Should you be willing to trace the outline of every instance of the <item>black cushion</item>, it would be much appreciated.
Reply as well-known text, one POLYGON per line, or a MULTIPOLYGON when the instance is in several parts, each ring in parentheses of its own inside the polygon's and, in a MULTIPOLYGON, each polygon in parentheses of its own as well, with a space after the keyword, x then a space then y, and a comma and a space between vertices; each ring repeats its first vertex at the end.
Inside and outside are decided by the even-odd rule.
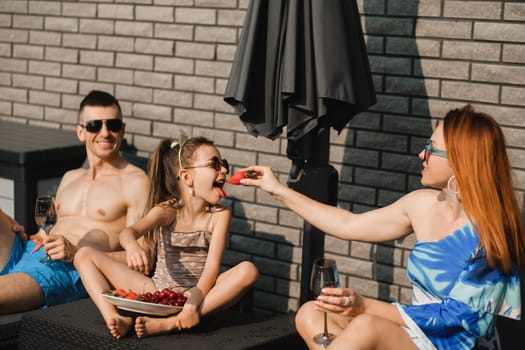
POLYGON ((18 334, 20 323, 23 313, 15 313, 17 314, 0 315, 0 349, 6 350, 11 349, 16 349, 18 334))
POLYGON ((202 320, 198 326, 188 331, 178 332, 168 335, 160 335, 141 339, 137 338, 133 330, 125 337, 119 340, 114 339, 110 334, 98 310, 89 298, 71 303, 55 306, 48 309, 33 311, 24 314, 21 323, 18 343, 19 349, 97 349, 215 349, 279 349, 284 348, 307 349, 295 330, 291 315, 285 315, 274 317, 262 314, 240 312, 229 309, 210 315, 202 320))

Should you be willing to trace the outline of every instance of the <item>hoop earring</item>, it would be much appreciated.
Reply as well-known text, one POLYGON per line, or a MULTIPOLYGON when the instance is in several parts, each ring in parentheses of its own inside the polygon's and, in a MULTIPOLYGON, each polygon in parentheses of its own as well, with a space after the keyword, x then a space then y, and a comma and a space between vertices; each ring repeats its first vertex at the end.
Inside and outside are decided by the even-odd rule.
POLYGON ((458 197, 459 200, 459 198, 458 193, 459 195, 459 191, 455 190, 452 190, 451 185, 452 181, 455 180, 455 176, 453 174, 449 179, 447 183, 447 187, 448 191, 452 193, 458 197))
POLYGON ((457 195, 458 193, 458 191, 456 191, 452 190, 451 185, 452 181, 455 180, 455 176, 453 174, 449 179, 447 183, 447 188, 449 191, 450 192, 457 195))

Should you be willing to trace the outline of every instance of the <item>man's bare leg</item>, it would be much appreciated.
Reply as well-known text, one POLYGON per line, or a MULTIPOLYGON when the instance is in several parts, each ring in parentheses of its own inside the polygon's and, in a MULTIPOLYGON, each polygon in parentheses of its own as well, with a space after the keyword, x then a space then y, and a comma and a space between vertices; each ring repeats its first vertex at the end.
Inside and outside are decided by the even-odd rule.
POLYGON ((9 258, 11 254, 13 243, 15 239, 15 233, 11 230, 12 225, 8 217, 5 213, 0 210, 0 271, 3 269, 9 258))
POLYGON ((14 273, 8 275, 0 276, 0 314, 6 314, 25 311, 35 309, 41 306, 44 301, 44 296, 41 287, 28 275, 24 273, 14 273))
MULTIPOLYGON (((14 273, 12 274, 0 276, 0 314, 6 314, 25 311, 38 308, 43 303, 44 299, 42 290, 38 284, 28 275, 24 273, 14 273)), ((2 270, 9 259, 15 238, 15 234, 12 230, 12 223, 9 217, 0 210, 0 271, 2 270)))

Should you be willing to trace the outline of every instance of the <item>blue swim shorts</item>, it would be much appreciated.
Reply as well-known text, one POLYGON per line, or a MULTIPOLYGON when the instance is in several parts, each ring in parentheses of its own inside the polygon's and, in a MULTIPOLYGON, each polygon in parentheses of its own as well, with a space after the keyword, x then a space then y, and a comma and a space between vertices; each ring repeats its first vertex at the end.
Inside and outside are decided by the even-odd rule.
POLYGON ((45 300, 42 308, 54 305, 70 302, 88 297, 87 293, 83 286, 78 273, 72 263, 61 261, 55 261, 49 264, 41 263, 40 259, 46 256, 42 246, 37 252, 31 253, 36 243, 30 240, 22 241, 17 235, 12 248, 10 258, 0 273, 0 275, 4 275, 19 272, 25 273, 35 280, 39 284, 43 291, 45 300))

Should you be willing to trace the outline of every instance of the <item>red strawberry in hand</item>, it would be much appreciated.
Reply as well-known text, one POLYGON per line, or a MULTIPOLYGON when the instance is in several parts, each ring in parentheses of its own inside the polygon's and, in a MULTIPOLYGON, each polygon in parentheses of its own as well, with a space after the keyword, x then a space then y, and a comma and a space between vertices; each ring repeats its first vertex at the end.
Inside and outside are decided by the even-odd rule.
POLYGON ((235 185, 239 185, 240 184, 240 180, 246 178, 252 178, 256 176, 257 174, 256 172, 252 171, 239 171, 234 174, 228 179, 228 183, 235 185))

